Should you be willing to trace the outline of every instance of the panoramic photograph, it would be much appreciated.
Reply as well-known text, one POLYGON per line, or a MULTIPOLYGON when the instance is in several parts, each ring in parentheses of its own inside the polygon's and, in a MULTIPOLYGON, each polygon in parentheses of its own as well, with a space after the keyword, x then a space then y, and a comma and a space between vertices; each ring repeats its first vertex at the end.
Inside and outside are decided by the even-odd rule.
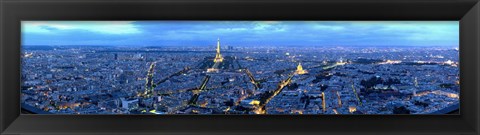
POLYGON ((146 115, 178 115, 185 114, 208 115, 404 115, 454 115, 460 112, 459 21, 21 21, 21 85, 20 90, 22 114, 60 114, 83 115, 93 114, 146 115))

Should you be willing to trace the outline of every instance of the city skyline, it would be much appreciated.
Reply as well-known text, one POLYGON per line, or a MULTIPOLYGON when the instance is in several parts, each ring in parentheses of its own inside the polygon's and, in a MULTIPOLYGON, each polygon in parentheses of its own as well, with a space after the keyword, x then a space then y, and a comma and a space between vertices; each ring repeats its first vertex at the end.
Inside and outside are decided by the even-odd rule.
POLYGON ((246 47, 262 45, 267 46, 311 46, 315 47, 330 46, 369 46, 373 47, 386 46, 409 46, 428 47, 432 46, 453 47, 458 47, 459 41, 458 21, 22 21, 22 46, 49 45, 79 45, 124 46, 196 46, 207 47, 215 44, 211 37, 223 39, 225 45, 232 46, 246 47))
POLYGON ((221 40, 217 38, 216 53, 194 48, 171 48, 75 47, 64 47, 27 50, 22 56, 22 78, 21 95, 23 112, 38 114, 455 114, 459 108, 459 69, 458 48, 416 48, 301 48, 293 50, 288 48, 249 48, 227 47, 235 52, 222 54, 221 40))
POLYGON ((458 33, 458 21, 445 22, 365 22, 263 21, 148 21, 134 22, 118 21, 114 22, 102 21, 93 22, 77 21, 51 22, 28 21, 22 22, 21 83, 21 97, 22 113, 45 114, 254 114, 410 114, 458 114, 460 103, 460 81, 458 33))

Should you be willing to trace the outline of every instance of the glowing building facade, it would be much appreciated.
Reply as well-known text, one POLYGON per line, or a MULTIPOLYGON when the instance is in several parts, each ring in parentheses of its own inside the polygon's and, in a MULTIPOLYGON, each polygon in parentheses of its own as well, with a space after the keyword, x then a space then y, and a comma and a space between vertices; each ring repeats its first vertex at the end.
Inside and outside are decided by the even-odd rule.
POLYGON ((304 70, 300 62, 298 66, 297 65, 297 70, 294 72, 297 74, 304 74, 309 73, 305 70, 304 70))

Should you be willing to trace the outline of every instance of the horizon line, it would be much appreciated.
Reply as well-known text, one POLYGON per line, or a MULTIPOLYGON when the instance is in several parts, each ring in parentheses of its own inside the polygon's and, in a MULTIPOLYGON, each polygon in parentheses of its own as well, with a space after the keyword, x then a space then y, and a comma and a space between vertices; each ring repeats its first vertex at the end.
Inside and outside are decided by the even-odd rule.
MULTIPOLYGON (((358 47, 408 47, 458 47, 461 45, 223 45, 223 46, 244 47, 260 47, 258 46, 272 47, 276 46, 281 47, 358 47)), ((209 46, 213 47, 216 45, 45 45, 38 44, 34 45, 21 45, 21 47, 34 46, 85 46, 99 46, 118 47, 211 47, 209 46)))

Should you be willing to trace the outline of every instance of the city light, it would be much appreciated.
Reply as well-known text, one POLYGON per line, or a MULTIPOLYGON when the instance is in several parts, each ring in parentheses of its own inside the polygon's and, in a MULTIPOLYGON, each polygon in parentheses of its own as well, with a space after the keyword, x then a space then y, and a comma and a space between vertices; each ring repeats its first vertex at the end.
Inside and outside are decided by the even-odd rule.
MULTIPOLYGON (((435 114, 452 108, 458 109, 460 97, 460 80, 458 44, 447 45, 415 46, 409 42, 388 43, 373 45, 373 38, 346 34, 344 29, 328 29, 329 25, 341 27, 351 27, 342 23, 327 23, 311 22, 314 26, 296 22, 280 22, 296 29, 284 29, 292 34, 275 36, 279 41, 272 41, 263 33, 274 34, 284 32, 270 24, 258 23, 250 28, 230 22, 225 22, 230 24, 219 28, 202 25, 203 31, 181 31, 155 37, 163 42, 147 42, 141 45, 57 45, 30 45, 22 46, 21 81, 21 107, 33 113, 72 114, 152 114, 156 115, 177 114, 286 114, 294 115, 309 114, 435 114), (337 42, 318 36, 325 33, 349 38, 337 42), (305 34, 301 28, 311 28, 324 33, 305 34), (183 34, 188 35, 193 33, 197 36, 178 36, 183 34), (311 42, 312 37, 319 38, 311 42), (162 38, 172 38, 167 41, 162 38), (291 39, 286 42, 283 38, 291 39)), ((133 33, 123 33, 125 37, 129 36, 139 38, 131 34, 141 34, 141 29, 133 33)), ((100 38, 109 37, 114 32, 102 32, 100 38)), ((135 24, 125 23, 125 27, 135 24)), ((382 26, 379 31, 387 31, 382 26)), ((390 36, 384 40, 398 37, 390 36)), ((88 28, 76 29, 71 30, 84 30, 88 28)))

